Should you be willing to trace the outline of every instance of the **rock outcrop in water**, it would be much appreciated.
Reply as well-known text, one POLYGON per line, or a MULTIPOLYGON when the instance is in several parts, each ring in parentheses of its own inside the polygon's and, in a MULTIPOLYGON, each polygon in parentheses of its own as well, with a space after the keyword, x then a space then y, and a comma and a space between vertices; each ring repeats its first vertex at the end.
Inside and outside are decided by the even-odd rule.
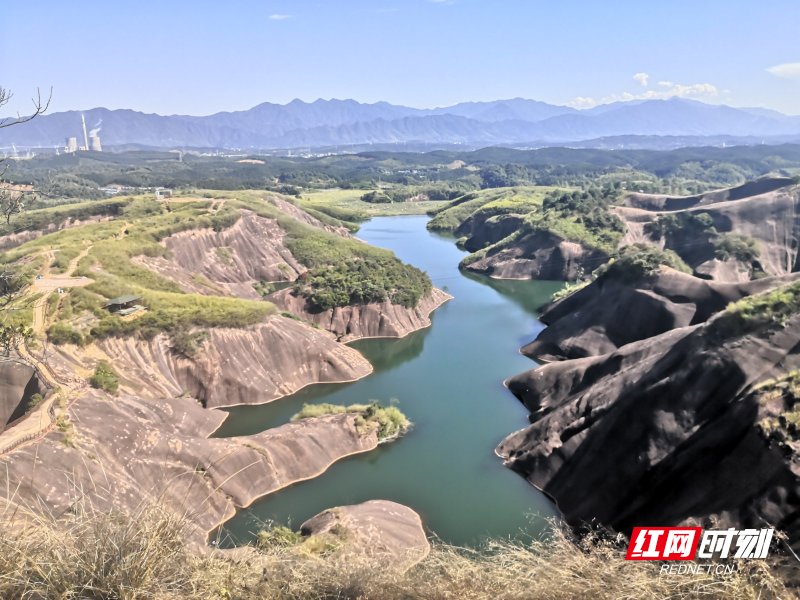
POLYGON ((260 497, 298 481, 317 476, 339 458, 375 448, 378 442, 375 432, 361 433, 356 426, 356 415, 350 414, 304 419, 249 436, 217 439, 209 438, 227 416, 223 411, 205 409, 191 398, 163 398, 148 400, 124 394, 112 397, 99 392, 87 393, 70 405, 63 427, 54 430, 38 443, 26 445, 0 457, 0 487, 13 493, 11 500, 29 508, 51 511, 56 517, 74 508, 77 502, 87 502, 101 511, 115 509, 130 512, 144 502, 158 502, 180 514, 185 514, 193 526, 191 534, 195 542, 202 543, 207 534, 233 515, 236 508, 247 506, 260 497))
POLYGON ((508 279, 529 279, 574 281, 582 274, 590 272, 608 260, 609 256, 603 251, 588 247, 578 242, 567 240, 553 233, 545 231, 534 231, 519 238, 499 249, 491 250, 465 266, 468 270, 495 278, 508 279))
POLYGON ((395 502, 384 500, 372 500, 360 504, 327 509, 303 523, 300 529, 301 534, 305 536, 331 536, 335 542, 343 543, 340 551, 367 554, 374 557, 391 559, 392 563, 399 568, 406 568, 422 560, 431 550, 419 515, 411 509, 395 502))
MULTIPOLYGON (((682 283, 688 294, 677 310, 669 310, 677 296, 669 297, 669 286, 683 279, 667 271, 642 290, 630 291, 627 296, 643 295, 643 299, 621 306, 617 323, 629 318, 635 340, 620 346, 603 328, 609 312, 592 308, 584 301, 572 300, 574 312, 566 313, 569 303, 554 307, 564 325, 529 351, 563 354, 578 352, 587 356, 548 364, 508 380, 509 389, 531 410, 531 425, 505 439, 496 450, 508 465, 553 498, 570 523, 596 521, 625 532, 641 524, 713 523, 719 526, 762 527, 768 524, 787 532, 793 545, 800 545, 800 445, 796 417, 800 402, 800 313, 797 309, 798 282, 747 302, 747 306, 707 316, 721 300, 714 297, 719 292, 734 299, 749 286, 722 287, 706 282, 682 283), (642 328, 648 313, 661 320, 664 331, 645 338, 642 328), (641 302, 641 317, 630 313, 635 302, 641 302), (600 326, 597 336, 592 330, 592 321, 600 326)), ((752 286, 778 285, 778 280, 752 286)), ((587 291, 590 296, 603 290, 587 291)))

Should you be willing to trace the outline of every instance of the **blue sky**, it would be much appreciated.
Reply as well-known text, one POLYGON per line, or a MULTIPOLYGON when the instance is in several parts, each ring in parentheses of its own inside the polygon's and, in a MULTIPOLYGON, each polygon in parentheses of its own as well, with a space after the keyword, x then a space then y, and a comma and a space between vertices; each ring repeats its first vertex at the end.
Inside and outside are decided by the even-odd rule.
POLYGON ((418 107, 442 106, 462 101, 522 97, 581 107, 619 99, 677 95, 736 106, 760 106, 800 115, 800 3, 796 0, 673 0, 669 1, 587 0, 232 0, 228 1, 184 0, 126 2, 5 0, 0 30, 0 85, 13 90, 16 98, 3 112, 25 111, 35 87, 54 88, 52 111, 102 106, 162 113, 207 114, 219 111, 245 109, 259 103, 336 97, 371 102, 381 100, 418 107))

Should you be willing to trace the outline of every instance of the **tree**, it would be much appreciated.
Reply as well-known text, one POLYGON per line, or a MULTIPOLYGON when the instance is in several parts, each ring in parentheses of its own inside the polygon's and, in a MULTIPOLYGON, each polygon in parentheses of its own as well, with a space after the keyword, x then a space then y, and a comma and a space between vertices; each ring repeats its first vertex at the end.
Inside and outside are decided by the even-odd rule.
MULTIPOLYGON (((35 191, 32 186, 20 186, 6 180, 6 175, 10 166, 6 159, 0 159, 0 212, 8 225, 14 215, 22 212, 35 196, 35 191)), ((8 309, 11 302, 25 285, 16 270, 4 266, 0 271, 0 310, 8 309)), ((4 323, 0 325, 0 354, 8 356, 10 351, 32 335, 32 330, 24 325, 4 323)), ((0 129, 16 126, 30 121, 42 114, 48 109, 52 95, 52 89, 46 100, 42 97, 41 92, 37 89, 36 97, 32 98, 33 112, 27 115, 0 119, 0 129)), ((13 96, 10 90, 0 86, 0 110, 9 103, 13 96)))
MULTIPOLYGON (((0 212, 8 225, 10 224, 12 216, 24 210, 26 203, 30 202, 35 196, 35 191, 32 187, 16 185, 6 180, 6 176, 10 165, 6 159, 0 159, 0 212)), ((24 116, 11 117, 0 119, 0 129, 16 126, 30 121, 42 114, 48 109, 52 96, 52 90, 45 101, 41 95, 41 91, 37 89, 36 97, 32 98, 33 110, 31 114, 24 116)), ((9 103, 13 96, 11 92, 0 85, 0 110, 9 103)))

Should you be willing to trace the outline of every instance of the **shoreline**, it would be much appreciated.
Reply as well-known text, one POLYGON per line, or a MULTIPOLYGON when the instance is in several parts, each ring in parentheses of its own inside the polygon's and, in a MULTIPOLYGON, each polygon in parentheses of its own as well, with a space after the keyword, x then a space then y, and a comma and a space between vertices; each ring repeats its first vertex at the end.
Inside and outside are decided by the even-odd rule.
MULTIPOLYGON (((345 380, 326 382, 311 382, 307 383, 293 391, 262 402, 227 404, 215 406, 209 410, 220 410, 226 413, 225 420, 229 415, 225 409, 252 406, 262 406, 290 396, 295 394, 310 386, 316 385, 327 384, 337 385, 342 384, 353 383, 369 376, 374 373, 374 368, 372 364, 367 361, 370 366, 369 372, 360 377, 345 380)), ((456 298, 446 292, 439 290, 443 297, 440 302, 431 308, 427 315, 428 319, 431 320, 427 325, 411 330, 400 336, 363 336, 337 342, 349 347, 358 353, 358 350, 348 345, 361 340, 372 339, 402 339, 413 333, 432 327, 431 315, 438 309, 446 303, 456 298)), ((222 424, 209 436, 210 438, 213 434, 221 428, 222 424)))

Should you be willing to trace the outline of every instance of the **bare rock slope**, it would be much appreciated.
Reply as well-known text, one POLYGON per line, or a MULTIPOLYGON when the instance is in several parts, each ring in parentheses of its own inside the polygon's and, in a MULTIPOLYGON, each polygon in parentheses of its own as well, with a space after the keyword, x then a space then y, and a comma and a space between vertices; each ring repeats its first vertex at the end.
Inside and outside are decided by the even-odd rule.
POLYGON ((737 187, 689 197, 671 197, 655 195, 633 194, 626 198, 623 205, 615 208, 616 214, 626 222, 628 232, 621 244, 647 241, 675 251, 700 276, 721 281, 746 281, 754 277, 753 267, 730 256, 720 261, 714 244, 723 236, 733 234, 752 240, 757 254, 756 264, 766 274, 772 276, 783 275, 800 270, 800 186, 792 178, 763 178, 737 187), (660 234, 653 233, 652 226, 665 219, 677 219, 678 227, 660 234), (706 219, 707 227, 698 227, 699 219, 706 219))
POLYGON ((185 231, 167 237, 163 242, 169 252, 169 258, 139 256, 137 261, 177 283, 187 291, 206 294, 224 294, 247 298, 259 298, 253 286, 257 282, 293 281, 305 269, 293 256, 283 242, 285 233, 276 220, 259 216, 249 211, 243 211, 242 215, 234 225, 219 232, 209 228, 185 231))
POLYGON ((372 500, 359 504, 328 509, 301 524, 300 532, 305 536, 331 535, 345 543, 343 551, 362 553, 377 557, 391 558, 394 563, 401 567, 408 567, 422 560, 431 550, 419 515, 411 509, 395 502, 384 500, 372 500))
POLYGON ((31 397, 36 393, 44 394, 45 388, 34 368, 26 363, 11 359, 0 361, 0 433, 4 430, 9 423, 23 416, 28 408, 31 397))
POLYGON ((90 348, 60 347, 54 366, 65 378, 77 370, 91 371, 98 358, 106 358, 120 372, 122 389, 130 393, 149 398, 189 395, 200 400, 208 407, 264 403, 292 393, 310 384, 348 382, 368 375, 372 370, 370 363, 358 352, 337 342, 332 335, 290 318, 273 315, 263 323, 243 329, 213 328, 206 331, 207 337, 197 353, 191 358, 176 354, 167 335, 160 335, 149 341, 131 337, 103 339, 90 348))
POLYGON ((726 525, 760 527, 767 523, 787 532, 795 547, 800 543, 800 458, 796 427, 792 423, 798 391, 793 384, 800 361, 800 314, 794 313, 779 320, 737 322, 734 314, 724 311, 704 323, 684 326, 623 346, 609 353, 548 364, 512 378, 508 387, 531 411, 531 425, 505 438, 496 451, 513 468, 554 499, 567 519, 574 524, 596 520, 623 532, 642 524, 716 523, 726 525), (765 393, 773 385, 779 393, 765 393))
POLYGON ((608 255, 600 250, 587 247, 580 243, 566 240, 548 231, 536 231, 521 237, 513 243, 496 250, 491 249, 481 257, 465 266, 467 270, 501 279, 576 280, 581 273, 590 272, 608 260, 608 255))
POLYGON ((334 333, 340 341, 348 341, 369 337, 403 337, 412 332, 431 325, 430 315, 437 308, 453 297, 435 287, 428 294, 421 299, 415 307, 407 308, 389 301, 341 307, 321 311, 313 310, 304 297, 293 294, 292 290, 283 290, 272 295, 269 299, 281 308, 317 325, 323 329, 334 333))
POLYGON ((82 397, 69 408, 66 427, 52 431, 41 442, 24 446, 1 457, 0 488, 13 491, 12 502, 53 512, 57 516, 73 508, 78 501, 88 502, 102 511, 114 509, 130 512, 144 502, 159 502, 180 514, 185 514, 193 525, 192 537, 201 544, 207 534, 233 515, 236 508, 247 506, 260 497, 298 481, 319 475, 333 462, 345 456, 374 449, 378 441, 375 432, 361 433, 356 428, 354 415, 339 415, 298 421, 249 436, 219 439, 209 438, 226 417, 222 411, 205 409, 189 398, 148 400, 124 394, 112 398, 96 391, 82 397))
POLYGON ((675 329, 704 322, 729 304, 742 298, 800 279, 800 273, 742 283, 723 283, 702 279, 662 266, 658 272, 635 281, 603 276, 550 306, 541 315, 540 320, 548 325, 534 341, 522 348, 522 353, 536 360, 549 362, 556 360, 579 358, 609 353, 629 343, 651 337, 675 329))

